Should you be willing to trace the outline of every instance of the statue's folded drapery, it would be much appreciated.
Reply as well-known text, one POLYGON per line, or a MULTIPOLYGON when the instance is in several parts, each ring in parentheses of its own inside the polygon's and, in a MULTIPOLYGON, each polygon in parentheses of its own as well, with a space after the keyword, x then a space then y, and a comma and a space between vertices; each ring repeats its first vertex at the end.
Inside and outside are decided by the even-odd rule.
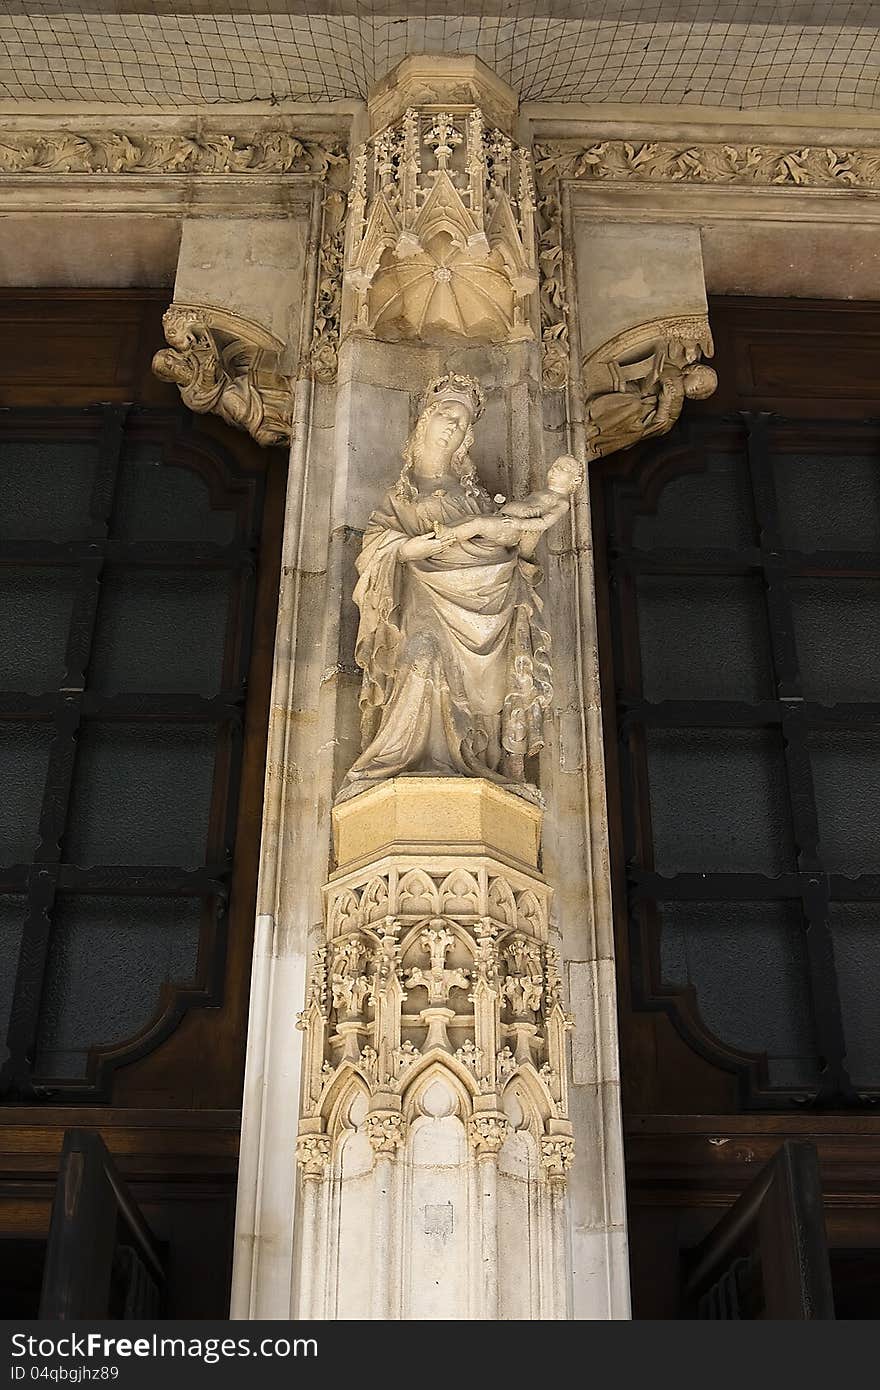
POLYGON ((535 594, 538 568, 511 548, 479 539, 454 542, 429 560, 403 560, 399 552, 408 538, 429 533, 439 523, 449 526, 476 515, 496 512, 483 490, 460 486, 409 502, 391 492, 370 520, 357 564, 359 579, 353 595, 361 613, 355 656, 364 673, 361 697, 363 752, 349 774, 347 792, 380 779, 403 774, 484 776, 503 783, 522 781, 524 759, 542 747, 542 718, 551 697, 548 633, 539 625, 540 601, 535 594))

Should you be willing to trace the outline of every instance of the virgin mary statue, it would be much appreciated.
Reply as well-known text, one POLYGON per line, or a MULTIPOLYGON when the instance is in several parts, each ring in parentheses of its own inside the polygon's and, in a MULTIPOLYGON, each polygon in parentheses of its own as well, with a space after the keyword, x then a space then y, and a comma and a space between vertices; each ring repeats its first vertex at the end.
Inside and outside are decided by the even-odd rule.
POLYGON ((516 520, 501 514, 482 486, 469 455, 474 427, 484 408, 484 394, 475 378, 451 373, 429 384, 418 421, 406 444, 401 474, 368 523, 357 565, 359 578, 353 596, 361 612, 355 658, 364 672, 360 699, 363 752, 349 772, 340 796, 346 798, 383 780, 402 775, 482 777, 523 791, 525 758, 541 749, 543 714, 551 699, 549 637, 540 622, 541 604, 534 587, 541 576, 531 557, 545 523, 516 520))

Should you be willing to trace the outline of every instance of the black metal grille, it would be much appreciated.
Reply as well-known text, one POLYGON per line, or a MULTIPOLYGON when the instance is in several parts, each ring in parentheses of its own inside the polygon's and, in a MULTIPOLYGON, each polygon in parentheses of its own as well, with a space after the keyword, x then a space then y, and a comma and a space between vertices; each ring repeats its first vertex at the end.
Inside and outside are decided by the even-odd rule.
MULTIPOLYGON (((5 723, 12 752, 34 739, 48 741, 43 789, 12 786, 19 799, 41 798, 35 837, 23 822, 18 843, 31 851, 0 865, 0 909, 14 928, 24 913, 11 1001, 1 1089, 6 1096, 103 1095, 114 1066, 149 1051, 174 1027, 187 1006, 218 1002, 225 953, 224 922, 235 829, 242 737, 242 715, 253 619, 255 561, 263 501, 262 477, 244 472, 217 444, 194 436, 185 414, 104 405, 83 411, 9 411, 0 419, 0 495, 4 484, 4 447, 34 441, 80 449, 91 476, 86 516, 65 497, 64 467, 58 467, 58 497, 42 476, 45 498, 36 497, 26 475, 13 511, 23 523, 0 519, 0 585, 12 576, 27 600, 17 634, 19 643, 39 653, 40 636, 28 618, 45 619, 40 588, 60 580, 68 600, 63 672, 48 688, 17 690, 10 672, 0 682, 0 736, 5 723), (154 980, 143 1026, 132 1040, 89 1032, 89 978, 106 978, 101 931, 124 931, 124 902, 133 902, 140 929, 116 942, 120 997, 129 971, 147 981, 160 923, 187 912, 198 941, 197 960, 179 961, 183 976, 154 980), (169 668, 141 689, 131 687, 161 650, 173 653, 174 635, 154 627, 150 653, 149 584, 176 582, 185 597, 206 573, 223 574, 224 609, 212 634, 181 633, 180 681, 169 668), (205 534, 164 525, 161 514, 149 525, 121 515, 120 488, 145 479, 161 501, 163 485, 181 469, 193 470, 204 490, 205 534), (44 1036, 60 997, 78 1017, 80 1061, 68 1075, 52 1075, 58 1056, 44 1036), (200 658, 187 649, 212 642, 217 646, 215 688, 193 689, 200 658), (86 914, 88 930, 80 937, 77 977, 62 924, 79 922, 86 914), (150 837, 139 820, 154 820, 153 841, 180 851, 151 863, 150 837), (188 845, 174 843, 175 824, 205 823, 188 845), (200 760, 200 799, 188 801, 195 744, 200 760), (212 538, 212 517, 227 516, 226 539, 212 538), (140 583, 148 586, 133 607, 130 590, 140 583), (131 799, 131 823, 116 812, 131 799), (102 680, 94 676, 101 660, 106 668, 102 680), (111 589, 119 612, 110 612, 111 589)), ((24 764, 20 779, 33 778, 38 763, 24 764)), ((165 510, 174 511, 173 488, 165 510)))
POLYGON ((695 1049, 740 1077, 743 1101, 748 1106, 809 1105, 835 1108, 870 1103, 880 1094, 880 1035, 868 980, 880 957, 880 830, 867 814, 880 751, 880 661, 863 626, 880 608, 880 430, 875 423, 799 422, 746 412, 735 418, 684 423, 664 442, 642 452, 628 477, 608 472, 604 487, 630 939, 635 1007, 667 1009, 695 1049), (695 501, 692 509, 663 501, 670 483, 695 501), (811 547, 837 526, 835 547, 811 547), (859 488, 843 497, 851 474, 859 488), (768 1046, 762 1028, 782 1039, 768 1046), (853 612, 863 627, 853 639, 853 612), (689 961, 701 961, 694 981, 689 961))

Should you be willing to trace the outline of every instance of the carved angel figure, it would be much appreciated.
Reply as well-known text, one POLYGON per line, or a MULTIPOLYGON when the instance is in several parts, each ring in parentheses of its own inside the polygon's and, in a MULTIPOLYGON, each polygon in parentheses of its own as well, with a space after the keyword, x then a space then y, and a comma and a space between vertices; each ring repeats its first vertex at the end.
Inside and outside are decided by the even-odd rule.
MULTIPOLYGON (((363 751, 348 775, 340 797, 350 796, 382 780, 401 775, 484 777, 502 785, 523 785, 525 759, 543 746, 543 714, 551 699, 550 638, 541 621, 541 602, 535 589, 541 575, 532 558, 541 534, 562 512, 536 498, 528 516, 502 515, 482 486, 469 455, 474 425, 482 412, 485 396, 474 377, 448 374, 429 385, 420 417, 405 447, 402 473, 368 523, 357 565, 359 579, 353 595, 361 613, 355 656, 364 673, 360 698, 363 751)), ((571 488, 560 473, 566 509, 571 488)))
POLYGON ((205 319, 188 309, 172 306, 162 318, 169 347, 159 350, 153 357, 153 372, 162 379, 176 383, 185 404, 196 413, 214 412, 230 424, 246 430, 262 445, 278 444, 290 438, 291 393, 289 385, 263 367, 265 350, 258 345, 223 335, 205 319))
POLYGON ((658 346, 650 355, 626 364, 612 360, 596 364, 586 385, 591 393, 587 402, 588 425, 591 446, 600 457, 627 447, 644 439, 668 432, 678 419, 686 399, 701 400, 712 395, 717 385, 717 375, 711 367, 701 361, 702 346, 699 342, 670 339, 658 346))

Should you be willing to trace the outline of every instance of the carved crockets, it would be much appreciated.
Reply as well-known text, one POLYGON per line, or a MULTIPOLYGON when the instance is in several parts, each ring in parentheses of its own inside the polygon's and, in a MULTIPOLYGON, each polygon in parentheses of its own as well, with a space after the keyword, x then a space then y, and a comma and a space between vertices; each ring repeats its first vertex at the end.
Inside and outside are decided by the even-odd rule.
POLYGON ((162 316, 168 347, 158 351, 153 358, 153 370, 161 379, 177 383, 183 402, 196 413, 215 413, 230 424, 248 431, 260 445, 288 443, 291 435, 292 395, 291 381, 278 371, 278 359, 283 345, 262 328, 221 310, 174 304, 162 316))
POLYGON ((652 321, 622 332, 586 358, 582 369, 587 421, 588 444, 593 457, 602 457, 651 437, 667 433, 678 420, 685 400, 706 399, 717 387, 717 375, 702 359, 713 355, 713 344, 707 318, 695 315, 652 321))
POLYGON ((529 304, 538 284, 535 238, 535 195, 531 156, 500 130, 487 128, 480 107, 460 112, 408 109, 401 120, 378 133, 354 158, 345 257, 346 316, 356 332, 388 339, 429 336, 438 333, 494 342, 533 338, 529 304))
POLYGON ((511 1084, 517 1089, 520 1122, 532 1132, 546 1178, 562 1179, 571 1160, 571 1129, 568 1122, 565 1035, 571 1023, 563 1008, 558 952, 548 942, 549 890, 541 878, 481 857, 463 866, 450 855, 417 863, 410 857, 385 861, 333 880, 325 891, 327 944, 315 953, 307 1004, 298 1024, 306 1033, 306 1066, 299 1153, 304 1178, 320 1178, 330 1157, 345 1094, 354 1083, 369 1094, 368 1122, 373 1149, 392 1152, 405 1143, 408 1096, 424 1086, 427 1073, 445 1073, 466 1101, 468 1134, 477 1156, 500 1150, 508 1130, 504 1096, 511 1084))

